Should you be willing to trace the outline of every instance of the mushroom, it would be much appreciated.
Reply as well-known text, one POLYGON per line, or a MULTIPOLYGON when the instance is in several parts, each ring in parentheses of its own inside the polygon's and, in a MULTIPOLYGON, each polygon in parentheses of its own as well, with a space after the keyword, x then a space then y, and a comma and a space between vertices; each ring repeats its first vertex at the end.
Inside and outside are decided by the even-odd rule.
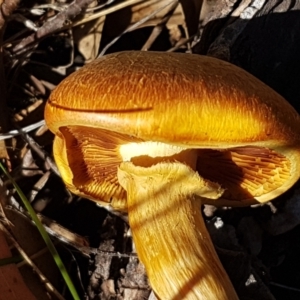
POLYGON ((94 61, 66 78, 52 93, 45 109, 45 119, 50 130, 55 134, 54 147, 54 156, 67 187, 74 193, 119 210, 127 212, 138 256, 145 266, 151 286, 159 299, 238 299, 234 289, 218 258, 204 223, 200 208, 201 203, 211 203, 218 205, 240 206, 270 201, 290 188, 299 179, 300 165, 300 122, 298 113, 276 92, 245 71, 229 63, 210 57, 190 54, 130 51, 107 55, 94 61))

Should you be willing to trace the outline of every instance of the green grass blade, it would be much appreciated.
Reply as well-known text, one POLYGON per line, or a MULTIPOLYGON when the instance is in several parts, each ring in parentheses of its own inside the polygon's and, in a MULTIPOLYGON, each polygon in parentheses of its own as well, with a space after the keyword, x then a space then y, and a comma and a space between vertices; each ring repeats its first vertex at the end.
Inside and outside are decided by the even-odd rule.
POLYGON ((80 299, 73 283, 67 271, 65 266, 60 257, 56 249, 44 227, 41 222, 38 218, 35 212, 27 198, 22 191, 15 181, 8 172, 0 161, 0 167, 4 173, 9 179, 12 183, 20 197, 23 203, 26 208, 39 231, 47 246, 54 259, 54 260, 57 265, 74 300, 80 300, 80 299))

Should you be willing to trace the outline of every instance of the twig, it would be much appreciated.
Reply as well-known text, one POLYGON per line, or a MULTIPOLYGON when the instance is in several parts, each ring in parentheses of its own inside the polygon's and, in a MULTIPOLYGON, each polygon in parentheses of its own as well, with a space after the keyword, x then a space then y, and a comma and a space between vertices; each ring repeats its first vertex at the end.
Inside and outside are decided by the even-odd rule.
MULTIPOLYGON (((0 100, 0 131, 7 131, 8 127, 7 99, 7 91, 6 76, 4 66, 4 54, 2 49, 2 45, 6 21, 13 12, 17 7, 19 3, 19 0, 0 0, 0 89, 1 93, 0 100)), ((9 156, 7 152, 5 143, 2 141, 0 144, 0 149, 2 149, 2 156, 9 160, 9 156)))
POLYGON ((34 43, 40 40, 46 36, 62 28, 72 19, 78 15, 90 4, 95 0, 75 0, 62 11, 58 13, 55 17, 47 21, 34 33, 25 38, 11 49, 12 53, 18 54, 23 53, 25 48, 34 43))
POLYGON ((178 2, 178 0, 172 0, 162 7, 156 10, 144 18, 134 24, 123 31, 120 35, 113 39, 110 43, 105 46, 101 52, 98 57, 99 57, 103 56, 110 47, 118 41, 121 37, 127 33, 132 31, 138 28, 144 23, 146 22, 153 17, 158 13, 170 5, 171 5, 178 2))
POLYGON ((41 149, 39 145, 35 142, 33 138, 32 138, 26 133, 21 131, 22 136, 27 143, 28 143, 32 150, 36 152, 42 159, 46 161, 49 166, 49 167, 56 175, 60 177, 60 174, 56 165, 52 159, 50 158, 48 154, 41 149))
POLYGON ((143 46, 141 50, 143 51, 147 51, 152 45, 156 39, 160 34, 162 32, 163 28, 165 25, 169 20, 173 14, 179 3, 180 2, 175 1, 166 14, 158 24, 153 28, 152 32, 147 40, 143 46))
POLYGON ((3 29, 4 25, 5 25, 6 21, 16 8, 18 7, 20 0, 8 0, 4 1, 0 0, 0 30, 3 29))
MULTIPOLYGON (((145 0, 128 0, 126 1, 120 2, 120 3, 101 11, 91 15, 85 17, 84 19, 80 20, 77 21, 72 24, 73 27, 81 25, 88 22, 99 18, 115 12, 119 10, 123 9, 129 6, 131 6, 137 4, 141 2, 145 2, 145 0)), ((160 0, 156 0, 158 1, 160 0)))
POLYGON ((166 52, 174 52, 181 48, 182 46, 191 42, 195 39, 196 35, 197 34, 191 36, 191 37, 183 39, 180 41, 173 47, 167 50, 166 52))
POLYGON ((270 282, 270 286, 271 285, 282 288, 288 290, 300 293, 300 289, 298 288, 296 288, 280 284, 274 282, 270 282))
POLYGON ((21 135, 23 131, 24 132, 29 132, 41 127, 41 126, 45 126, 45 121, 43 120, 37 122, 24 127, 19 130, 15 129, 16 130, 12 130, 6 133, 0 133, 0 141, 2 140, 9 139, 18 135, 21 135))

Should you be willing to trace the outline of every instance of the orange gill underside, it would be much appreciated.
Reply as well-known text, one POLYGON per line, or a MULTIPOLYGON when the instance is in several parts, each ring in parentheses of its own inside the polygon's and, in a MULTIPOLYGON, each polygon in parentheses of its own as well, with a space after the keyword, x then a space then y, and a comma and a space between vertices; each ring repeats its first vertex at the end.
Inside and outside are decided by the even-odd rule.
POLYGON ((281 186, 285 182, 290 178, 290 162, 286 157, 271 150, 266 148, 246 146, 223 150, 224 151, 210 150, 200 150, 197 168, 200 175, 207 179, 220 183, 225 190, 221 198, 237 201, 241 201, 261 196, 270 192, 281 186))
MULTIPOLYGON (((233 201, 248 201, 254 198, 270 192, 281 186, 290 177, 290 164, 289 160, 280 154, 266 148, 245 146, 235 148, 219 150, 199 149, 199 158, 197 164, 197 170, 201 176, 212 181, 220 184, 225 190, 222 198, 233 201)), ((73 185, 88 197, 98 201, 110 202, 114 200, 118 203, 122 202, 126 203, 126 191, 118 184, 117 177, 117 169, 122 160, 118 151, 118 146, 120 142, 124 143, 136 142, 140 140, 132 137, 93 128, 88 128, 77 126, 60 128, 66 142, 68 162, 73 174, 73 185)))

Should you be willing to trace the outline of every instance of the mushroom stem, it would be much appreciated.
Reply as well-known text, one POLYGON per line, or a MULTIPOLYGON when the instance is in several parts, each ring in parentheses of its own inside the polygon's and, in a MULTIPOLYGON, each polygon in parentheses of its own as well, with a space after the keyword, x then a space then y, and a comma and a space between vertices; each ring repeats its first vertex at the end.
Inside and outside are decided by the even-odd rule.
POLYGON ((147 168, 136 166, 129 162, 123 162, 119 168, 118 173, 119 182, 127 192, 129 221, 138 256, 146 268, 150 283, 155 293, 159 299, 181 300, 186 299, 203 299, 234 300, 238 298, 228 276, 222 266, 216 253, 201 214, 199 202, 195 199, 197 195, 208 198, 219 198, 223 191, 219 185, 205 180, 189 167, 181 163, 176 162, 172 163, 165 162, 157 164, 147 168))

